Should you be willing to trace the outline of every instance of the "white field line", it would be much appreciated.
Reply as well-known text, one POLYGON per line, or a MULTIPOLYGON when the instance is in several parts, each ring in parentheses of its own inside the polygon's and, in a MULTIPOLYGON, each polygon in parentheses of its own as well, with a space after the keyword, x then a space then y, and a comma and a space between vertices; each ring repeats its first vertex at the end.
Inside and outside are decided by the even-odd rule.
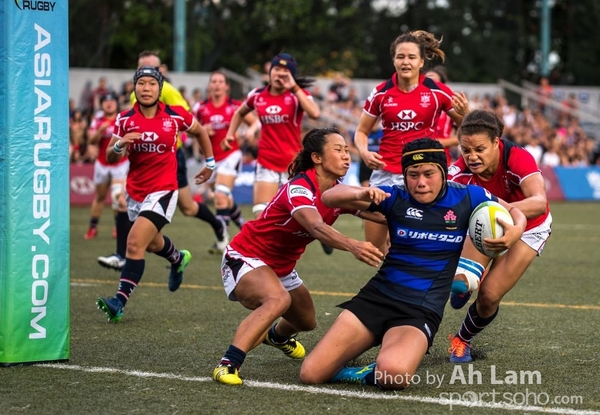
MULTIPOLYGON (((249 387, 271 389, 337 396, 348 398, 383 400, 395 400, 447 406, 459 406, 473 408, 497 409, 507 411, 551 413, 571 415, 600 415, 599 411, 580 410, 562 407, 527 406, 502 403, 476 402, 460 401, 441 398, 408 395, 403 392, 365 392, 331 389, 326 386, 317 387, 313 386, 283 384, 248 380, 244 380, 244 386, 249 387)), ((190 382, 208 382, 213 380, 209 377, 191 377, 167 373, 160 373, 102 367, 88 367, 55 363, 37 364, 36 367, 79 371, 91 373, 113 373, 144 378, 153 378, 175 380, 190 382)))

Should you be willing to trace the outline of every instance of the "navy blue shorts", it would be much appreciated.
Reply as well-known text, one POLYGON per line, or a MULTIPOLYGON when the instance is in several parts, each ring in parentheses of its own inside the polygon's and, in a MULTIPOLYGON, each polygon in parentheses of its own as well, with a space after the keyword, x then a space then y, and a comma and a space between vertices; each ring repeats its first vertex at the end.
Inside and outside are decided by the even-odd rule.
POLYGON ((425 334, 428 340, 428 347, 431 347, 432 343, 441 323, 441 317, 431 310, 423 307, 396 300, 380 291, 368 283, 350 300, 337 306, 350 311, 375 335, 377 345, 381 344, 383 337, 388 330, 394 327, 403 326, 412 326, 417 328, 425 334))

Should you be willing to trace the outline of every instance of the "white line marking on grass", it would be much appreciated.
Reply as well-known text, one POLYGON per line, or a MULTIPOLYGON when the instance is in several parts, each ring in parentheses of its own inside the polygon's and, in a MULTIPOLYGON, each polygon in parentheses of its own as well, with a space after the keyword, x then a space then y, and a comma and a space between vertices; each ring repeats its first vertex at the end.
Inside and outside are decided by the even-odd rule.
MULTIPOLYGON (((471 408, 502 409, 510 411, 531 412, 552 413, 572 415, 600 415, 599 411, 582 410, 560 407, 550 407, 517 405, 504 403, 472 402, 458 401, 433 397, 424 397, 412 395, 408 395, 403 392, 371 392, 331 389, 326 386, 318 386, 295 385, 248 380, 244 380, 244 386, 249 387, 271 389, 337 396, 348 398, 383 400, 396 400, 448 406, 459 406, 471 408)), ((161 373, 101 367, 87 367, 76 365, 50 363, 33 365, 38 367, 80 371, 91 373, 116 373, 131 376, 146 378, 155 378, 195 382, 207 382, 213 380, 209 377, 191 377, 168 373, 161 373)), ((222 386, 225 388, 230 386, 222 386)))

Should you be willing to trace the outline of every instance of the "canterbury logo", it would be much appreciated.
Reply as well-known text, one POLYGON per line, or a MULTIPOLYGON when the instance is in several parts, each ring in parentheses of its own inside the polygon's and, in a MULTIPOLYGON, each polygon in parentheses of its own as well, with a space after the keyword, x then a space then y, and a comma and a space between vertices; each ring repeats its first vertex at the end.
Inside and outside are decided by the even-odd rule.
POLYGON ((421 153, 422 154, 417 154, 413 155, 412 159, 416 161, 419 161, 424 159, 424 155, 421 153))
POLYGON ((406 215, 409 217, 418 218, 422 218, 423 216, 423 211, 415 208, 408 208, 406 212, 406 215))

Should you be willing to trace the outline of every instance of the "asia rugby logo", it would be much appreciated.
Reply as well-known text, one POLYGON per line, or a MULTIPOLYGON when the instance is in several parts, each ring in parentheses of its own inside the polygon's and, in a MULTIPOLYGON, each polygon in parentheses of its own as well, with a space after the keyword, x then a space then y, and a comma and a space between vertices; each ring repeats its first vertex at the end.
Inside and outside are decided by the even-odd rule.
POLYGON ((23 11, 25 10, 48 11, 53 11, 56 4, 56 2, 43 1, 39 1, 23 0, 21 5, 19 4, 19 0, 14 0, 16 5, 18 9, 23 11))

